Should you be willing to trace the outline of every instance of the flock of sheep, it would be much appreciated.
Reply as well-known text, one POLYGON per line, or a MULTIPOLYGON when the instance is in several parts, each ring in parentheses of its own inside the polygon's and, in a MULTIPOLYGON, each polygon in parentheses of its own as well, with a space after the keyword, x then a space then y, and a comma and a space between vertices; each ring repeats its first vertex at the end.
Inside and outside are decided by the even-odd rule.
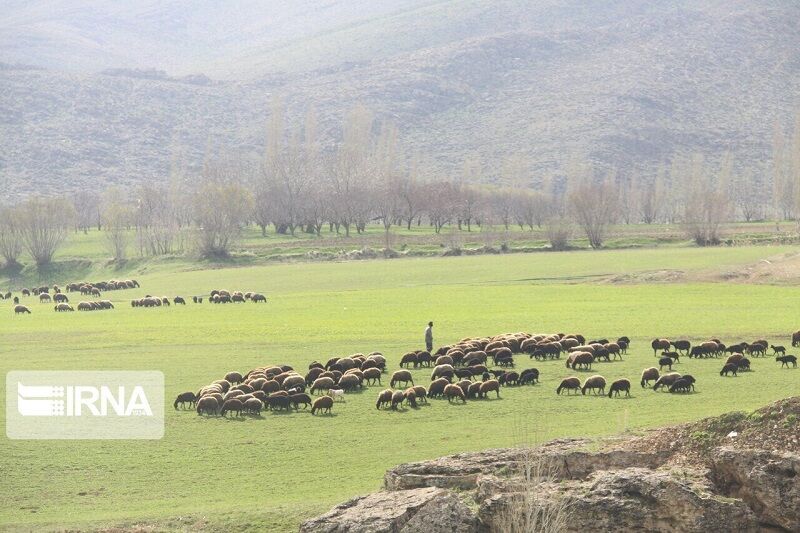
MULTIPOLYGON (((63 292, 57 284, 52 287, 46 286, 36 287, 32 289, 24 288, 20 290, 20 295, 14 296, 12 292, 0 293, 0 300, 13 299, 15 314, 32 314, 30 307, 20 303, 20 297, 38 296, 40 303, 55 303, 54 312, 70 312, 75 311, 67 294, 63 292)), ((101 297, 102 291, 139 288, 139 283, 135 280, 108 280, 110 281, 69 283, 65 287, 66 292, 79 292, 83 295, 101 297)), ((267 299, 265 295, 255 292, 230 291, 216 289, 211 291, 207 301, 211 303, 243 303, 247 301, 267 303, 267 299)), ((182 296, 168 297, 156 297, 147 294, 144 298, 131 299, 131 307, 156 307, 169 306, 171 302, 177 305, 186 305, 186 301, 182 296)), ((76 306, 78 311, 88 311, 114 309, 114 306, 110 300, 82 301, 76 306)), ((195 303, 203 303, 204 296, 193 296, 191 300, 195 303)))
MULTIPOLYGON (((439 348, 436 352, 416 351, 406 353, 400 359, 400 369, 391 373, 388 387, 377 394, 376 409, 398 410, 405 407, 415 408, 433 398, 446 398, 449 403, 500 397, 501 387, 533 385, 539 382, 539 369, 515 370, 514 354, 527 354, 530 359, 558 359, 564 354, 567 368, 590 371, 594 362, 609 362, 624 355, 631 342, 626 336, 613 341, 602 339, 587 342, 583 335, 512 333, 489 337, 463 339, 457 343, 439 348), (430 382, 425 386, 414 382, 410 368, 431 368, 430 382)), ((337 399, 343 399, 346 393, 382 383, 386 367, 386 358, 379 351, 366 355, 359 353, 344 357, 333 357, 325 363, 312 362, 304 376, 286 364, 256 368, 244 374, 231 372, 194 392, 184 392, 177 396, 173 405, 194 408, 199 415, 259 415, 264 409, 289 411, 311 407, 311 415, 318 412, 331 413, 337 399)), ((704 342, 694 347, 687 340, 654 339, 652 346, 661 366, 643 369, 640 386, 675 393, 688 393, 695 390, 696 379, 691 375, 672 372, 670 367, 682 357, 717 357, 730 352, 720 376, 750 368, 746 355, 763 356, 769 346, 782 366, 796 365, 796 357, 785 353, 785 347, 771 346, 763 340, 727 347, 718 340, 704 342), (665 365, 670 371, 662 374, 665 365)), ((609 383, 600 375, 593 375, 583 380, 574 375, 564 378, 556 389, 557 394, 579 391, 583 395, 631 396, 631 380, 622 378, 609 383)), ((793 334, 792 346, 800 346, 800 331, 793 334)))

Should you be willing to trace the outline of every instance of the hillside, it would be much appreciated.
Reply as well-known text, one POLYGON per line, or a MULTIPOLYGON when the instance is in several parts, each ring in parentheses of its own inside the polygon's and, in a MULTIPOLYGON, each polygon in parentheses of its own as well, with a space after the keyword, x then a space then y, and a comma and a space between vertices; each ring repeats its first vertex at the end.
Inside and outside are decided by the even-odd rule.
POLYGON ((176 158, 195 168, 209 151, 256 157, 261 151, 269 103, 276 93, 285 97, 295 118, 312 105, 318 112, 323 132, 335 140, 343 111, 360 102, 398 123, 409 152, 423 152, 434 158, 432 172, 454 173, 466 156, 478 155, 485 165, 485 180, 495 180, 504 157, 521 154, 529 159, 533 178, 562 173, 572 158, 586 159, 637 177, 675 154, 699 151, 714 159, 732 149, 740 166, 767 175, 775 121, 788 125, 800 101, 800 28, 792 22, 800 17, 800 5, 767 0, 693 3, 677 0, 656 4, 639 0, 609 2, 547 1, 532 7, 526 2, 324 2, 258 3, 239 1, 229 10, 210 0, 201 2, 190 13, 178 3, 141 2, 130 8, 98 0, 81 9, 71 9, 68 2, 13 2, 0 18, 0 80, 0 186, 6 184, 4 196, 164 179, 176 158), (141 69, 135 73, 106 69, 141 69), (20 63, 43 69, 19 68, 20 63))

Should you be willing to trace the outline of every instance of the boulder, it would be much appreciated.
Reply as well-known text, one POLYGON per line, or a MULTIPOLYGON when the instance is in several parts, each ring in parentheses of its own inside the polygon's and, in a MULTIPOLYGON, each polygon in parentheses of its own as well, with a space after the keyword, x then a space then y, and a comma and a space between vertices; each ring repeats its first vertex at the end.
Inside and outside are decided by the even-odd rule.
POLYGON ((335 507, 326 514, 304 522, 299 529, 303 533, 392 533, 409 532, 449 533, 455 531, 470 533, 478 533, 478 519, 458 496, 447 490, 431 487, 387 492, 383 491, 356 498, 335 507))
POLYGON ((763 523, 782 528, 789 531, 800 531, 800 455, 793 453, 723 447, 716 450, 711 456, 711 478, 720 491, 730 497, 739 498, 747 503, 763 523))

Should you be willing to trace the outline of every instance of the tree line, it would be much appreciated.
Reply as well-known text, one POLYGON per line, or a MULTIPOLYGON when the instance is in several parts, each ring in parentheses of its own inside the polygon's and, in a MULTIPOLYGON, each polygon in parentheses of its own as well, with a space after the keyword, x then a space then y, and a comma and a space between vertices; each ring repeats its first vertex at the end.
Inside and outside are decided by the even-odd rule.
POLYGON ((197 173, 174 167, 164 184, 144 184, 130 191, 114 186, 102 191, 83 190, 60 198, 32 197, 13 206, 0 207, 0 253, 8 265, 17 265, 24 250, 40 265, 48 264, 71 230, 102 229, 109 254, 123 261, 133 249, 140 255, 163 255, 194 249, 205 257, 226 257, 235 245, 244 227, 255 224, 265 236, 269 230, 286 235, 335 233, 347 236, 365 232, 369 225, 380 225, 389 237, 393 227, 430 226, 437 235, 447 226, 468 232, 483 225, 542 229, 552 248, 563 249, 577 232, 582 233, 593 248, 602 247, 612 223, 678 223, 699 246, 719 243, 722 224, 730 220, 795 219, 800 211, 800 117, 789 135, 776 126, 771 176, 757 176, 737 171, 732 153, 719 162, 706 161, 701 155, 678 157, 649 176, 623 178, 611 170, 600 174, 590 164, 572 161, 563 176, 534 181, 524 157, 511 157, 501 164, 499 183, 479 185, 485 170, 477 159, 469 158, 451 176, 431 175, 424 156, 404 153, 395 124, 378 120, 366 107, 353 108, 342 121, 340 141, 335 144, 318 139, 315 113, 308 112, 301 127, 289 128, 280 101, 276 101, 270 115, 263 157, 257 159, 219 156, 207 159, 197 173))

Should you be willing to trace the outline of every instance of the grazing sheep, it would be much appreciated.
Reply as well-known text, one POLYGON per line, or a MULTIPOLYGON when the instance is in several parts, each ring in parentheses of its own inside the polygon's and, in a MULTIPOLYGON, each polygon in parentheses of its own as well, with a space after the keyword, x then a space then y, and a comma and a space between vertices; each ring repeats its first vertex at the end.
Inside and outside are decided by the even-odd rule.
POLYGON ((40 303, 50 303, 51 301, 52 300, 50 295, 45 293, 41 294, 39 296, 40 303))
POLYGON ((679 362, 680 357, 680 353, 676 351, 665 351, 660 355, 663 357, 667 357, 671 358, 674 362, 679 362))
POLYGON ((423 403, 427 403, 427 390, 422 386, 414 386, 413 388, 417 401, 423 403))
POLYGON ((656 381, 660 378, 660 373, 658 369, 654 367, 651 367, 643 370, 641 378, 641 385, 643 389, 648 385, 650 381, 656 381))
POLYGON ((380 392, 377 399, 376 405, 376 409, 380 409, 383 405, 391 405, 392 401, 393 391, 389 389, 387 389, 380 392))
POLYGON ((315 380, 310 389, 310 393, 313 394, 317 391, 326 391, 332 388, 334 388, 335 384, 334 379, 329 377, 322 377, 315 380))
POLYGON ((305 385, 305 378, 299 375, 292 375, 285 378, 282 383, 282 389, 287 390, 298 387, 301 387, 305 385))
POLYGON ((531 369, 526 369, 521 372, 518 383, 521 385, 528 384, 534 384, 538 382, 539 378, 539 373, 538 369, 534 368, 529 368, 531 369))
POLYGON ((391 410, 397 410, 402 403, 405 399, 405 395, 403 391, 397 391, 393 392, 391 400, 391 410))
POLYGON ((600 393, 601 394, 605 394, 606 381, 605 378, 599 375, 595 375, 586 379, 581 389, 582 395, 585 395, 587 390, 591 389, 594 394, 600 393))
POLYGON ((443 395, 447 398, 450 403, 455 399, 461 399, 463 403, 466 403, 466 398, 462 388, 457 385, 449 384, 444 387, 443 395))
POLYGON ((494 379, 490 379, 480 383, 480 387, 478 396, 481 398, 486 398, 488 393, 493 391, 496 392, 496 397, 500 398, 499 392, 500 390, 500 382, 494 379))
POLYGON ((252 293, 250 300, 255 303, 262 302, 266 303, 267 299, 265 295, 258 293, 254 293, 253 295, 252 293))
POLYGON ((744 357, 736 363, 739 369, 740 370, 750 371, 750 360, 744 357))
POLYGON ((221 416, 225 417, 228 412, 235 412, 237 416, 241 416, 244 405, 243 405, 242 401, 237 398, 234 398, 225 400, 220 411, 221 416))
POLYGON ((786 350, 784 346, 778 346, 770 345, 770 347, 773 351, 774 356, 779 354, 784 355, 786 354, 786 350))
POLYGON ((430 353, 426 351, 418 351, 417 354, 417 365, 421 366, 430 367, 432 362, 432 357, 430 353))
POLYGON ((688 354, 691 348, 691 342, 687 340, 683 339, 679 340, 669 343, 676 351, 681 352, 688 354))
POLYGON ((556 391, 559 396, 562 390, 573 390, 577 392, 581 387, 581 383, 579 378, 575 377, 569 377, 562 380, 556 391))
POLYGON ((800 329, 792 334, 792 346, 795 347, 800 346, 800 329))
POLYGON ((337 384, 337 388, 347 391, 362 387, 361 381, 357 375, 352 374, 348 374, 343 376, 342 377, 337 384))
POLYGON ((255 415, 259 415, 263 407, 263 403, 259 398, 251 397, 245 401, 243 408, 245 412, 251 414, 255 415))
POLYGON ((265 402, 268 407, 273 411, 278 410, 284 410, 289 411, 291 407, 291 402, 288 393, 285 391, 280 391, 267 397, 265 402))
POLYGON ((626 397, 630 397, 630 390, 631 384, 628 379, 619 379, 612 382, 610 387, 608 395, 610 399, 615 392, 618 397, 621 391, 625 392, 626 397))
POLYGON ((380 368, 369 368, 363 371, 364 379, 367 383, 367 384, 371 385, 375 384, 376 381, 378 385, 381 385, 381 376, 382 374, 380 368))
POLYGON ((184 305, 186 305, 185 299, 179 296, 177 296, 173 299, 173 303, 177 305, 179 304, 184 305))
POLYGON ((669 393, 689 393, 693 388, 692 382, 684 378, 680 378, 673 383, 669 388, 669 393))
POLYGON ((219 403, 217 398, 209 396, 203 397, 198 400, 196 406, 196 410, 199 415, 205 414, 210 415, 216 415, 219 408, 219 403))
POLYGON ((729 364, 725 364, 720 372, 720 376, 728 376, 729 373, 732 373, 734 377, 735 376, 737 375, 738 367, 739 366, 735 363, 727 363, 729 364))
POLYGON ((665 368, 663 367, 668 367, 670 371, 672 368, 673 362, 672 358, 668 357, 661 357, 659 360, 659 370, 663 370, 665 368))
POLYGON ((59 303, 54 306, 54 310, 57 312, 70 312, 75 311, 73 307, 66 303, 59 303))
POLYGON ((179 394, 174 402, 174 408, 177 409, 179 404, 183 407, 187 403, 189 403, 190 407, 194 407, 198 399, 196 395, 192 392, 186 392, 179 394))
POLYGON ((449 380, 442 378, 438 378, 429 384, 427 392, 427 396, 433 398, 442 396, 445 387, 449 384, 449 380))
MULTIPOLYGON (((289 400, 294 408, 298 410, 300 404, 304 405, 304 409, 308 406, 312 406, 312 401, 310 397, 306 394, 302 393, 298 393, 294 394, 290 394, 289 400)), ((330 396, 331 389, 328 392, 330 396)), ((333 396, 330 398, 333 399, 333 396)))
POLYGON ((669 340, 665 339, 655 339, 651 342, 651 346, 654 352, 654 356, 656 356, 658 351, 662 351, 669 350, 671 344, 669 340))
POLYGON ((418 357, 416 352, 410 352, 403 355, 399 364, 400 367, 409 366, 407 365, 413 364, 416 369, 417 365, 417 359, 418 357))
POLYGON ((481 387, 484 382, 473 382, 469 387, 466 394, 468 398, 472 399, 480 397, 480 393, 481 387))
POLYGON ((789 354, 791 355, 785 355, 776 357, 776 362, 781 362, 781 369, 785 366, 788 368, 790 364, 795 368, 797 368, 797 360, 796 356, 789 354))
POLYGON ((244 380, 242 374, 238 372, 232 371, 233 372, 229 372, 225 375, 224 379, 230 383, 234 383, 238 384, 243 382, 244 380))
POLYGON ((663 387, 667 388, 673 384, 676 381, 681 378, 681 374, 674 372, 665 374, 660 377, 653 386, 654 391, 658 390, 658 388, 663 387))
POLYGON ((15 305, 14 310, 15 314, 31 314, 31 312, 29 308, 23 305, 15 305))
POLYGON ((571 354, 567 361, 569 366, 570 361, 571 363, 571 368, 575 370, 581 367, 586 370, 591 370, 591 367, 594 360, 594 354, 587 352, 576 352, 571 354))
POLYGON ((416 399, 416 392, 414 387, 412 387, 403 392, 406 404, 410 406, 415 409, 418 407, 416 399))
POLYGON ((327 394, 333 399, 336 400, 344 401, 345 399, 345 391, 341 389, 329 389, 327 394))
POLYGON ((406 370, 400 370, 393 373, 390 382, 390 387, 394 388, 396 384, 403 383, 405 387, 409 384, 414 385, 413 379, 410 372, 406 370))
POLYGON ((311 414, 314 415, 318 411, 323 411, 328 414, 331 414, 331 410, 334 403, 332 398, 327 396, 323 396, 314 400, 311 409, 311 414))

